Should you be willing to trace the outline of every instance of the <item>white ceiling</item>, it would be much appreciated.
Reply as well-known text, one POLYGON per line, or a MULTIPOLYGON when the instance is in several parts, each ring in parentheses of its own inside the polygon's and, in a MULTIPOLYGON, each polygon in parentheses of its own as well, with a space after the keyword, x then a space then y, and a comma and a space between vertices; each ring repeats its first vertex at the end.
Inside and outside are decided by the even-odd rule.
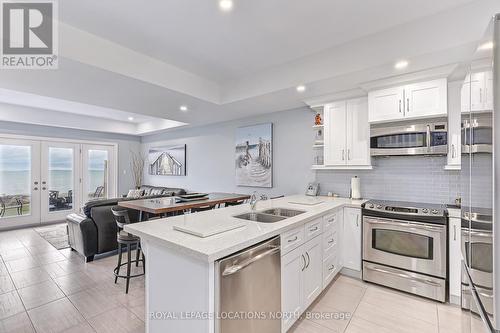
MULTIPOLYGON (((357 0, 255 0, 249 1, 235 0, 233 12, 223 13, 218 10, 217 0, 158 0, 141 3, 129 0, 113 1, 87 0, 60 2, 60 62, 58 70, 19 71, 11 70, 0 72, 0 88, 63 100, 59 103, 39 103, 38 108, 63 111, 59 106, 80 103, 79 109, 88 110, 91 117, 109 117, 109 108, 118 117, 133 114, 138 120, 141 116, 172 120, 195 126, 304 106, 304 100, 320 99, 324 96, 349 91, 359 94, 367 82, 462 62, 472 54, 492 14, 500 11, 500 0, 379 0, 375 1, 357 0), (393 69, 394 61, 405 58, 411 62, 406 70, 398 72, 393 69), (307 84, 306 92, 299 94, 294 90, 297 84, 307 84), (180 112, 179 105, 188 105, 189 112, 180 112)), ((0 94, 0 102, 20 105, 24 104, 0 94)), ((122 126, 113 131, 143 135, 149 132, 131 133, 122 126)), ((48 124, 57 125, 59 120, 47 117, 48 124)), ((29 106, 34 106, 40 99, 35 98, 29 106)), ((0 120, 7 120, 0 111, 0 120)))
POLYGON ((155 0, 142 3, 132 0, 121 0, 118 7, 116 1, 86 0, 60 2, 61 20, 70 25, 102 37, 219 83, 240 77, 313 54, 343 43, 464 4, 472 0, 379 0, 375 1, 359 0, 309 0, 305 1, 289 0, 234 0, 234 10, 227 14, 218 9, 217 0, 155 0))

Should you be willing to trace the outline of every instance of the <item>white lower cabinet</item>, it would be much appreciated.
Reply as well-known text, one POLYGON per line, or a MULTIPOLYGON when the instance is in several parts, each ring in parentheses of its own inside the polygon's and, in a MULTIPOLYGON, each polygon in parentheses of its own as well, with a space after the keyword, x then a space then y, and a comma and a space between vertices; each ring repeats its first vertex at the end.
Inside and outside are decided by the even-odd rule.
POLYGON ((361 209, 346 207, 344 210, 343 231, 342 236, 342 261, 343 267, 357 271, 361 271, 361 241, 362 237, 361 230, 362 218, 361 213, 361 209))
POLYGON ((303 245, 307 263, 303 272, 304 274, 304 309, 308 307, 320 294, 323 289, 323 280, 322 276, 323 270, 323 258, 322 254, 323 250, 322 243, 322 236, 318 236, 303 245))
POLYGON ((304 285, 304 279, 303 270, 305 266, 305 260, 301 246, 283 256, 281 260, 282 287, 282 309, 283 315, 282 328, 282 332, 286 332, 293 324, 297 319, 298 315, 302 313, 304 309, 303 305, 304 285))
POLYGON ((458 209, 457 216, 452 216, 452 211, 450 208, 449 229, 448 227, 449 236, 449 285, 450 303, 460 304, 461 290, 461 260, 462 262, 461 253, 461 225, 460 212, 458 209))
POLYGON ((286 332, 321 293, 324 288, 329 284, 340 270, 341 266, 339 259, 339 225, 343 217, 343 209, 334 212, 285 233, 281 235, 282 247, 281 271, 282 279, 282 311, 284 315, 282 323, 282 332, 286 332), (290 250, 292 242, 295 249, 290 250))

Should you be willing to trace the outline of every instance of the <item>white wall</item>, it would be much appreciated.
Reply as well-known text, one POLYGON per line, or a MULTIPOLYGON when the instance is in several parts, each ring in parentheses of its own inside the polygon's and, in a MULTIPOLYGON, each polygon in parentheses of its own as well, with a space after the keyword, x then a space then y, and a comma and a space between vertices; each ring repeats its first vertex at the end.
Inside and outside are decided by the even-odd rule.
POLYGON ((69 139, 116 143, 118 146, 118 191, 117 195, 120 196, 127 193, 129 189, 134 188, 134 184, 132 178, 130 166, 130 150, 138 152, 140 148, 140 137, 134 136, 116 134, 112 134, 82 130, 68 129, 63 128, 28 124, 0 121, 0 134, 10 134, 69 139))
POLYGON ((301 108, 292 110, 273 113, 262 116, 244 119, 195 128, 179 129, 164 133, 143 137, 142 144, 143 151, 147 152, 149 148, 161 145, 168 145, 187 144, 187 176, 155 176, 146 174, 144 183, 159 186, 181 187, 191 191, 251 193, 256 190, 260 193, 266 193, 271 196, 286 194, 303 193, 308 182, 314 180, 314 175, 311 170, 313 158, 312 144, 314 139, 314 134, 311 128, 315 115, 307 108, 301 108), (245 187, 236 186, 235 179, 235 134, 238 127, 268 122, 273 122, 273 160, 274 164, 273 189, 245 187))

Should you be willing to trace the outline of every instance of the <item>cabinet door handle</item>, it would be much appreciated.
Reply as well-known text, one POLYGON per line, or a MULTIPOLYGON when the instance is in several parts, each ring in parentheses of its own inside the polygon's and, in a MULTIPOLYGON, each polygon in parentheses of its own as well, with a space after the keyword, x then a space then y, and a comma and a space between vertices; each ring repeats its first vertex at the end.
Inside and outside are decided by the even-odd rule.
POLYGON ((345 160, 345 151, 346 150, 342 149, 342 160, 345 160))
POLYGON ((483 100, 482 96, 483 98, 483 90, 481 87, 479 90, 479 96, 480 102, 481 104, 483 100))
POLYGON ((350 149, 347 150, 348 160, 351 160, 350 153, 350 149))
POLYGON ((329 240, 328 243, 331 244, 335 241, 334 240, 333 238, 329 240))
POLYGON ((452 158, 455 158, 456 155, 455 146, 456 145, 452 144, 452 158))
POLYGON ((457 230, 456 225, 453 226, 454 230, 454 235, 453 238, 455 242, 457 239, 457 230))
POLYGON ((406 112, 409 113, 410 109, 409 98, 407 98, 406 101, 406 112))
POLYGON ((317 231, 318 230, 318 226, 314 226, 316 227, 310 229, 311 232, 317 231))
POLYGON ((356 215, 356 226, 359 227, 359 215, 356 215))
POLYGON ((401 108, 402 104, 401 106, 402 102, 400 98, 399 103, 399 111, 401 114, 402 110, 402 106, 401 108))
POLYGON ((296 241, 298 238, 298 236, 296 236, 292 239, 288 239, 288 243, 290 243, 296 241))
POLYGON ((335 265, 331 265, 329 268, 329 271, 333 271, 335 269, 335 265))
POLYGON ((304 271, 306 267, 306 260, 304 255, 301 255, 301 256, 303 260, 303 266, 301 270, 302 271, 304 271))
POLYGON ((305 268, 308 268, 310 263, 310 257, 308 253, 309 252, 306 252, 307 260, 307 264, 305 268))

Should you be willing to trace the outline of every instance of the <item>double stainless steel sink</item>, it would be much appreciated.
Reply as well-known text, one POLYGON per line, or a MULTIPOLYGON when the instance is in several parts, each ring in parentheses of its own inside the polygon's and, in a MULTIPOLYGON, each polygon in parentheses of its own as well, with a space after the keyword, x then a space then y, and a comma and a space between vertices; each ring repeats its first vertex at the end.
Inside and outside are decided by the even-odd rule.
POLYGON ((272 208, 274 209, 269 209, 258 212, 249 212, 242 214, 234 216, 236 218, 243 219, 256 222, 265 223, 273 223, 281 221, 287 218, 293 217, 303 213, 305 213, 305 211, 283 208, 272 208))

